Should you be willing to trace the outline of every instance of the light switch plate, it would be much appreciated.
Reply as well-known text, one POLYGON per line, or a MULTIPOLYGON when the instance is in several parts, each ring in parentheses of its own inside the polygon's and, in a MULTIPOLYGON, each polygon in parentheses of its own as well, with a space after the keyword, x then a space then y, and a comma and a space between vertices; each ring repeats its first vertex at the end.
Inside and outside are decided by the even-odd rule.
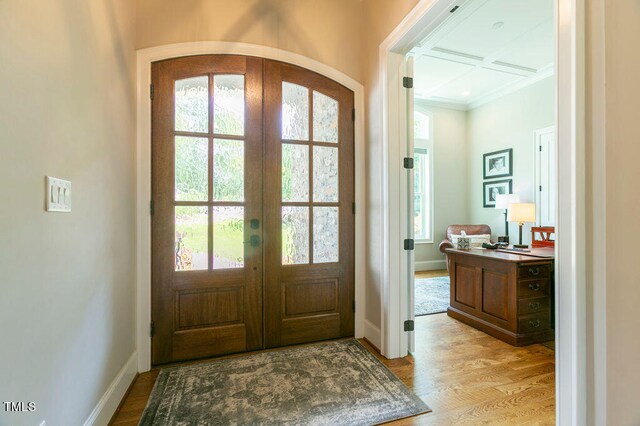
POLYGON ((48 176, 46 178, 47 183, 46 198, 46 209, 50 212, 71 212, 72 182, 48 176))

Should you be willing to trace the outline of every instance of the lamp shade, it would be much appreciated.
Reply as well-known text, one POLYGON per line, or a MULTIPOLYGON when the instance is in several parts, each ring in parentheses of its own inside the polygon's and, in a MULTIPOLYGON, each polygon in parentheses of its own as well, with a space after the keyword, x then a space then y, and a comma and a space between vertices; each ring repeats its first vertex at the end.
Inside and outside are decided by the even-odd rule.
POLYGON ((508 206, 508 213, 507 220, 511 222, 525 223, 526 222, 536 222, 536 212, 534 203, 513 203, 508 206))
POLYGON ((510 204, 519 203, 520 200, 518 195, 514 194, 498 194, 496 197, 495 209, 508 209, 510 204))

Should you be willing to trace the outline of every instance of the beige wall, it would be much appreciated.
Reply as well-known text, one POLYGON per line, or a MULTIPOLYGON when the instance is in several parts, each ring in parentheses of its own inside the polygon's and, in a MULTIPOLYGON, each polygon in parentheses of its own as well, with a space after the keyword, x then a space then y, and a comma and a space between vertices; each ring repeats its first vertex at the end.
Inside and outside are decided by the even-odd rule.
MULTIPOLYGON (((522 202, 535 203, 535 190, 534 132, 542 128, 553 126, 555 122, 555 77, 550 77, 467 112, 467 121, 469 178, 468 182, 469 200, 469 223, 487 224, 491 227, 494 238, 505 233, 503 210, 483 207, 483 154, 509 148, 513 148, 513 193, 518 195, 522 202)), ((523 244, 529 244, 531 240, 531 224, 526 224, 523 228, 523 244)), ((517 243, 518 225, 511 222, 509 229, 511 241, 517 243)))
POLYGON ((362 21, 363 2, 356 0, 264 0, 257 1, 239 0, 185 0, 177 1, 155 0, 137 0, 137 11, 136 48, 143 48, 174 43, 197 41, 225 41, 249 43, 278 48, 306 56, 338 69, 358 81, 362 82, 362 21))
MULTIPOLYGON (((640 167, 637 162, 640 157, 640 110, 637 105, 640 94, 640 50, 634 47, 640 39, 640 1, 605 0, 605 39, 606 107, 605 112, 606 138, 605 147, 606 163, 606 274, 607 392, 608 416, 607 423, 613 425, 640 425, 640 317, 637 310, 640 305, 640 270, 637 266, 640 255, 634 238, 640 234, 640 189, 640 167)), ((603 203, 602 199, 596 193, 593 203, 603 203)))
POLYGON ((135 89, 134 12, 131 0, 4 0, 0 2, 0 145, 0 174, 2 206, 0 210, 0 401, 35 401, 35 413, 7 413, 0 407, 0 425, 38 425, 44 419, 48 425, 81 425, 135 349, 135 263, 135 174, 134 163, 135 89), (69 214, 44 212, 45 174, 73 181, 73 211, 69 214))

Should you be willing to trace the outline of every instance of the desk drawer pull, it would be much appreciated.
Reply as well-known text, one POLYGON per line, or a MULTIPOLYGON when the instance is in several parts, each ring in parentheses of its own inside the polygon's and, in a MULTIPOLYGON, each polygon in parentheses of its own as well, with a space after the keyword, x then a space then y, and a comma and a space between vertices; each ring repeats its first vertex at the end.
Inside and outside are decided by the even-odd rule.
POLYGON ((529 270, 528 270, 531 275, 536 276, 540 274, 540 268, 538 267, 534 268, 529 268, 529 270))
POLYGON ((536 310, 540 309, 541 304, 539 303, 541 302, 532 302, 527 306, 532 310, 536 310))
POLYGON ((529 321, 529 325, 533 328, 535 328, 540 327, 541 323, 539 319, 534 321, 533 320, 529 321))
POLYGON ((539 291, 540 287, 540 285, 537 281, 536 283, 532 283, 528 285, 529 289, 531 289, 533 291, 539 291))

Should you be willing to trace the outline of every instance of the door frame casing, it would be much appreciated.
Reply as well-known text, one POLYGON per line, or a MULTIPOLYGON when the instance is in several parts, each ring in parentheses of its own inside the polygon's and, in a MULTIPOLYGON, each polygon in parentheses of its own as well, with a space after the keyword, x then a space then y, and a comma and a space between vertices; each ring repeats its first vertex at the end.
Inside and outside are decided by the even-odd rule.
MULTIPOLYGON (((556 126, 558 181, 556 208, 558 232, 556 280, 556 305, 557 330, 556 337, 556 417, 558 424, 576 425, 588 422, 587 399, 593 400, 594 389, 587 391, 587 296, 585 288, 587 254, 585 250, 586 239, 585 116, 585 0, 555 0, 556 88, 556 126)), ((379 48, 379 80, 382 93, 382 157, 381 166, 383 181, 381 192, 383 209, 381 217, 383 249, 381 295, 381 353, 389 358, 404 357, 408 352, 408 339, 401 326, 409 313, 404 302, 408 285, 405 271, 406 257, 412 254, 403 250, 401 242, 406 237, 402 227, 403 215, 408 214, 400 194, 406 184, 407 174, 402 172, 401 125, 404 119, 403 109, 397 107, 405 95, 400 90, 402 76, 398 74, 399 65, 408 51, 425 33, 434 29, 460 0, 421 0, 381 44, 379 48)), ((592 347, 598 347, 606 342, 606 336, 601 332, 593 336, 592 347)), ((604 357, 592 360, 592 369, 605 369, 604 357)), ((594 304, 591 313, 595 319, 602 313, 603 306, 594 304)), ((598 417, 606 416, 606 403, 598 403, 598 417)), ((599 375, 600 384, 605 380, 599 375)))
POLYGON ((313 71, 337 82, 354 92, 354 103, 356 111, 354 124, 355 198, 356 207, 355 220, 355 338, 364 337, 365 275, 365 166, 364 129, 364 88, 360 83, 343 73, 327 65, 304 56, 280 49, 258 45, 242 43, 211 41, 172 44, 137 50, 137 106, 136 163, 137 167, 136 224, 136 341, 139 372, 149 371, 151 367, 151 339, 150 335, 151 309, 151 219, 149 208, 151 197, 151 106, 150 91, 152 62, 186 56, 216 54, 231 54, 257 57, 285 62, 313 71))

